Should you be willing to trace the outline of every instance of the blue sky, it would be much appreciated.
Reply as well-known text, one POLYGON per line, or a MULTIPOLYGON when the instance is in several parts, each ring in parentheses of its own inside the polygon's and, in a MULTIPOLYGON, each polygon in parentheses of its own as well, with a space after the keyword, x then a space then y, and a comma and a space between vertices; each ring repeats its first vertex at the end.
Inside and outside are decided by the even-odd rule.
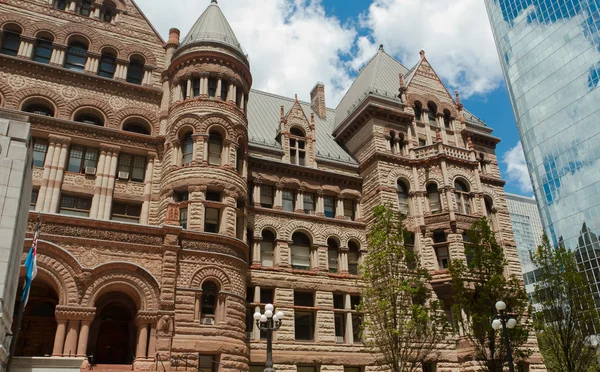
MULTIPOLYGON (((328 107, 335 107, 362 67, 375 53, 379 45, 383 44, 386 52, 394 56, 409 68, 417 62, 420 49, 424 49, 428 59, 451 92, 458 89, 465 107, 486 122, 503 141, 496 148, 502 174, 507 181, 506 191, 531 196, 531 187, 523 158, 515 123, 483 0, 282 0, 220 0, 219 5, 249 56, 254 79, 253 88, 292 97, 296 94, 303 100, 308 100, 310 90, 318 80, 325 83, 328 107)), ((160 0, 137 0, 138 4, 164 38, 171 27, 178 27, 184 36, 192 25, 209 4, 210 0, 178 0, 174 3, 160 0)))

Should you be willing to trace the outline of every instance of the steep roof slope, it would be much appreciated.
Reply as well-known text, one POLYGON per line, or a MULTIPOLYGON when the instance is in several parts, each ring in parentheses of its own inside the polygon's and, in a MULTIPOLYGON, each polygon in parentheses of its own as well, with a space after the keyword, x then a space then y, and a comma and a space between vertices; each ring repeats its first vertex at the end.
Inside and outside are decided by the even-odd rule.
MULTIPOLYGON (((283 150, 280 143, 276 139, 278 133, 280 128, 280 109, 283 104, 286 114, 293 107, 295 100, 293 99, 255 90, 250 91, 248 103, 248 110, 249 142, 255 145, 264 146, 280 150, 283 150)), ((326 118, 322 119, 318 117, 317 113, 312 109, 310 103, 300 101, 300 105, 308 119, 313 112, 315 115, 316 139, 317 153, 316 155, 317 159, 333 161, 351 165, 357 165, 357 163, 334 139, 332 135, 335 118, 335 110, 328 108, 326 118)))

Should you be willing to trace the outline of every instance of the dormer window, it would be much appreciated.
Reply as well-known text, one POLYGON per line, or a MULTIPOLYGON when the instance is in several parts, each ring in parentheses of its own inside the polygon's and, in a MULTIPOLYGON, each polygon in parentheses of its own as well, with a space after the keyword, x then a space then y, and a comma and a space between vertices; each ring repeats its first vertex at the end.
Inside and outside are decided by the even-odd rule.
POLYGON ((297 128, 292 128, 290 131, 290 136, 289 140, 290 144, 290 160, 291 164, 299 165, 303 166, 306 165, 306 145, 305 134, 301 129, 297 128))

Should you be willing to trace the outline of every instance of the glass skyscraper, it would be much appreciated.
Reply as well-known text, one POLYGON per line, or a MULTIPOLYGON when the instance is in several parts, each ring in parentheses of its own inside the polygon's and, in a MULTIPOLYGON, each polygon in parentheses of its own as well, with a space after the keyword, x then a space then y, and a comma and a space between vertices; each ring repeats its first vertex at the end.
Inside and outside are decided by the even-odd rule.
POLYGON ((598 239, 600 230, 600 0, 485 0, 503 70, 514 110, 544 229, 554 244, 562 243, 577 252, 578 261, 590 280, 597 304, 600 308, 600 246, 598 239))

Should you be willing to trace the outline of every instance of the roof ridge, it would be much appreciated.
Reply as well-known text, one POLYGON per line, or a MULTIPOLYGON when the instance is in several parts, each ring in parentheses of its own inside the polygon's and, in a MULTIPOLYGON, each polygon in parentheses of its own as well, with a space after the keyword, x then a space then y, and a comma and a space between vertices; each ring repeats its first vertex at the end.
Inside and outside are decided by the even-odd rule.
POLYGON ((377 57, 378 53, 376 53, 366 64, 361 68, 358 71, 358 73, 356 77, 346 91, 338 103, 338 104, 335 109, 336 111, 339 106, 339 104, 343 101, 346 96, 351 90, 352 88, 356 83, 360 74, 371 64, 376 57, 377 57))
POLYGON ((379 58, 382 51, 385 55, 385 52, 381 46, 374 58, 376 58, 375 64, 372 76, 371 75, 371 80, 368 86, 370 92, 374 91, 373 90, 380 65, 381 59, 379 58))

